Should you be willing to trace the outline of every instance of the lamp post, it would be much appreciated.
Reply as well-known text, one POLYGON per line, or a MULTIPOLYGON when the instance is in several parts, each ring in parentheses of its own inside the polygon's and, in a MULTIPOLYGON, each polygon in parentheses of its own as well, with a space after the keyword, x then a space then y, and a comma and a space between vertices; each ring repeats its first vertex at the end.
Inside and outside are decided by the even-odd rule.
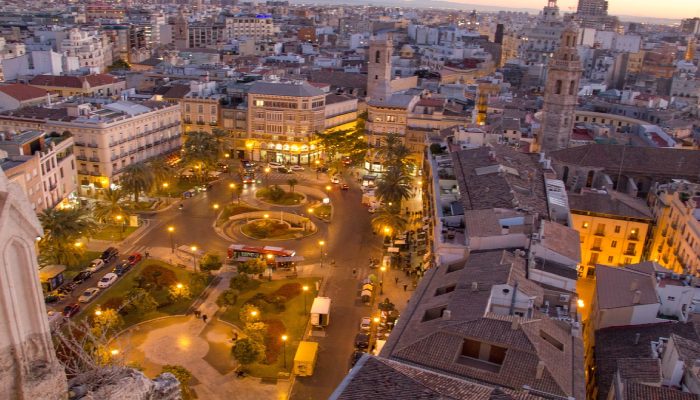
POLYGON ((321 267, 323 267, 324 261, 324 251, 325 241, 321 240, 318 243, 320 247, 321 257, 321 267))
POLYGON ((192 244, 191 249, 193 256, 193 268, 194 272, 197 272, 197 268, 196 263, 197 256, 196 252, 197 250, 197 246, 192 244))
POLYGON ((166 204, 169 204, 170 197, 168 187, 169 189, 169 184, 168 182, 164 182, 162 185, 164 193, 166 196, 166 204))
POLYGON ((381 273, 380 288, 380 295, 383 294, 383 290, 384 272, 386 271, 386 267, 385 266, 381 266, 380 269, 381 273))
POLYGON ((219 204, 217 203, 215 203, 212 207, 214 211, 214 214, 215 216, 219 209, 219 204))
POLYGON ((320 160, 316 159, 318 160, 315 160, 316 172, 316 178, 318 181, 319 177, 319 172, 320 164, 320 160))
POLYGON ((304 315, 306 315, 307 311, 307 306, 306 293, 307 293, 309 289, 308 285, 304 285, 302 288, 303 292, 304 302, 304 315))
POLYGON ((265 175, 265 185, 266 187, 269 186, 269 177, 270 169, 271 168, 267 167, 264 169, 265 175))
POLYGON ((273 260, 274 256, 271 254, 267 254, 266 257, 268 261, 269 280, 270 282, 272 279, 272 266, 269 265, 269 262, 273 260))
POLYGON ((175 249, 173 236, 174 228, 173 226, 168 226, 167 230, 169 235, 171 247, 171 253, 175 253, 174 252, 175 249))
POLYGON ((288 336, 286 335, 282 335, 281 340, 282 338, 283 346, 283 358, 284 366, 285 370, 287 368, 286 359, 286 342, 288 338, 288 336))
POLYGON ((122 215, 118 215, 115 217, 119 224, 121 224, 120 235, 120 240, 123 239, 124 227, 124 218, 122 215))

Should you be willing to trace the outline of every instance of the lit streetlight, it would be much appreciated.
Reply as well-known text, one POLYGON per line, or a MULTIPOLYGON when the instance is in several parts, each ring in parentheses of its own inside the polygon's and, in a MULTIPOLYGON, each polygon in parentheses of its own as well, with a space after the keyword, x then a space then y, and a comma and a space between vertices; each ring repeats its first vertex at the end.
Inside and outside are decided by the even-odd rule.
POLYGON ((578 298, 577 303, 578 308, 583 308, 585 307, 585 303, 583 299, 579 299, 578 298))
POLYGON ((271 282, 272 278, 272 267, 268 264, 271 262, 273 262, 274 264, 273 258, 274 258, 273 254, 267 254, 266 256, 268 265, 267 266, 269 273, 269 279, 271 282))
POLYGON ((176 286, 177 289, 181 289, 183 288, 183 284, 181 283, 177 283, 176 286))
POLYGON ((284 366, 285 370, 287 368, 286 361, 286 342, 288 338, 288 336, 286 335, 282 335, 281 340, 282 338, 283 346, 283 354, 284 366))
POLYGON ((380 318, 378 317, 374 317, 373 320, 374 323, 378 324, 380 322, 380 318))
POLYGON ((120 239, 120 240, 123 239, 123 236, 125 228, 125 219, 122 215, 118 215, 115 217, 118 222, 119 223, 121 224, 120 239))
POLYGON ((194 272, 197 272, 196 260, 197 258, 197 246, 192 244, 191 249, 193 256, 193 268, 194 272))
POLYGON ((381 266, 380 269, 381 273, 380 288, 380 294, 383 294, 383 288, 384 274, 386 270, 386 268, 385 266, 381 266))
POLYGON ((332 187, 331 185, 327 185, 326 188, 327 191, 329 191, 333 188, 332 187))
POLYGON ((269 167, 267 167, 264 169, 265 175, 265 186, 268 186, 269 184, 269 175, 270 171, 271 171, 269 167))
POLYGON ((321 268, 322 266, 323 268, 325 251, 324 252, 325 241, 321 240, 318 243, 320 247, 321 257, 321 268))
POLYGON ((170 200, 169 192, 168 187, 169 189, 169 184, 168 182, 164 182, 162 185, 164 193, 166 194, 166 204, 169 204, 169 198, 170 200))
POLYGON ((306 293, 307 293, 309 289, 308 285, 304 285, 302 288, 303 292, 304 302, 304 315, 306 315, 307 311, 307 306, 306 293))
POLYGON ((256 318, 258 314, 258 311, 254 310, 250 312, 251 317, 256 318))
POLYGON ((117 349, 113 349, 109 351, 112 356, 116 356, 119 355, 119 350, 117 349))
POLYGON ((173 226, 168 226, 167 230, 169 235, 171 247, 171 253, 174 253, 175 248, 173 236, 174 228, 173 226))
POLYGON ((77 240, 74 244, 75 247, 78 248, 82 247, 83 243, 78 241, 77 240))
POLYGON ((97 316, 101 316, 102 315, 102 311, 99 309, 95 311, 95 315, 97 316))
POLYGON ((319 177, 319 172, 320 164, 320 160, 315 160, 316 170, 316 178, 318 181, 319 177))

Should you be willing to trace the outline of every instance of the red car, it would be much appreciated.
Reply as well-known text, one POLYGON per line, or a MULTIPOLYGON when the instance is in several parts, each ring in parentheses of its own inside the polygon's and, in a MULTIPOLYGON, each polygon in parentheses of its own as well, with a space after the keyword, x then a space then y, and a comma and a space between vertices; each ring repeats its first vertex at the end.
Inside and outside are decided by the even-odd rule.
POLYGON ((73 316, 79 312, 80 310, 80 305, 76 303, 74 303, 66 306, 63 311, 63 316, 67 318, 69 318, 73 316))
POLYGON ((133 266, 137 263, 142 260, 142 256, 141 253, 134 253, 128 257, 128 263, 132 266, 133 266))

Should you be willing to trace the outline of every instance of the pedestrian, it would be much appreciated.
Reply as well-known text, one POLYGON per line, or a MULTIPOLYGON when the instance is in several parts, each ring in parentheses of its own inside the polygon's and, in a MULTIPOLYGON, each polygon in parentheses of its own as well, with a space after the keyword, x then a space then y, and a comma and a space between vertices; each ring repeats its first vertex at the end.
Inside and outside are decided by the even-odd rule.
POLYGON ((408 291, 407 290, 408 285, 406 284, 403 285, 404 292, 408 291))
POLYGON ((208 318, 209 317, 205 314, 203 314, 202 317, 203 322, 206 323, 208 318))
POLYGON ((356 269, 354 268, 353 267, 352 272, 353 276, 357 275, 356 274, 356 269))
POLYGON ((145 251, 145 258, 148 259, 150 255, 149 251, 145 251))
POLYGON ((194 313, 195 317, 198 319, 200 318, 201 312, 199 310, 195 310, 194 313))
POLYGON ((395 284, 398 284, 399 278, 397 277, 395 277, 395 284))

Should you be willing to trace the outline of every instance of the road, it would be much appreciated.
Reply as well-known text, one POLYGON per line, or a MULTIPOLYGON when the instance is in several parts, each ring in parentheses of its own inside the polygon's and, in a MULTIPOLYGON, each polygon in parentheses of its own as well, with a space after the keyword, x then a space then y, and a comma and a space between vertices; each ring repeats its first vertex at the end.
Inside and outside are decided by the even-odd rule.
MULTIPOLYGON (((305 264, 317 264, 320 260, 319 240, 325 240, 328 254, 323 268, 316 269, 325 278, 320 294, 332 298, 330 325, 327 329, 325 337, 313 338, 319 342, 319 353, 314 375, 296 379, 292 399, 326 399, 348 372, 355 334, 359 331, 360 318, 370 315, 370 307, 363 305, 359 299, 360 282, 370 273, 368 262, 370 257, 379 257, 381 249, 381 238, 373 234, 370 223, 370 215, 361 203, 361 192, 357 184, 347 179, 351 189, 343 192, 335 184, 329 194, 334 210, 333 218, 330 224, 314 219, 320 230, 310 237, 300 240, 265 242, 265 245, 273 245, 293 249, 305 258, 305 264), (352 273, 353 267, 358 270, 355 277, 352 273), (336 261, 333 267, 330 260, 336 261)), ((222 205, 233 199, 228 184, 232 182, 240 183, 239 178, 227 174, 208 191, 190 199, 182 200, 183 210, 173 207, 162 212, 145 217, 149 225, 145 233, 124 243, 120 257, 126 257, 124 251, 144 251, 150 248, 170 248, 170 238, 167 229, 170 225, 174 227, 173 239, 176 245, 195 245, 206 252, 215 252, 224 256, 230 243, 218 235, 212 227, 215 216, 214 204, 222 205)), ((313 187, 323 190, 328 183, 328 177, 323 173, 318 180, 313 172, 294 173, 300 185, 313 187)), ((93 286, 100 277, 110 270, 111 266, 97 273, 86 283, 77 288, 74 293, 78 295, 87 287, 93 286)), ((271 173, 267 179, 270 184, 285 184, 290 175, 271 173)), ((255 240, 241 238, 240 243, 261 245, 255 240)), ((271 210, 297 211, 289 208, 270 207, 271 210)))

